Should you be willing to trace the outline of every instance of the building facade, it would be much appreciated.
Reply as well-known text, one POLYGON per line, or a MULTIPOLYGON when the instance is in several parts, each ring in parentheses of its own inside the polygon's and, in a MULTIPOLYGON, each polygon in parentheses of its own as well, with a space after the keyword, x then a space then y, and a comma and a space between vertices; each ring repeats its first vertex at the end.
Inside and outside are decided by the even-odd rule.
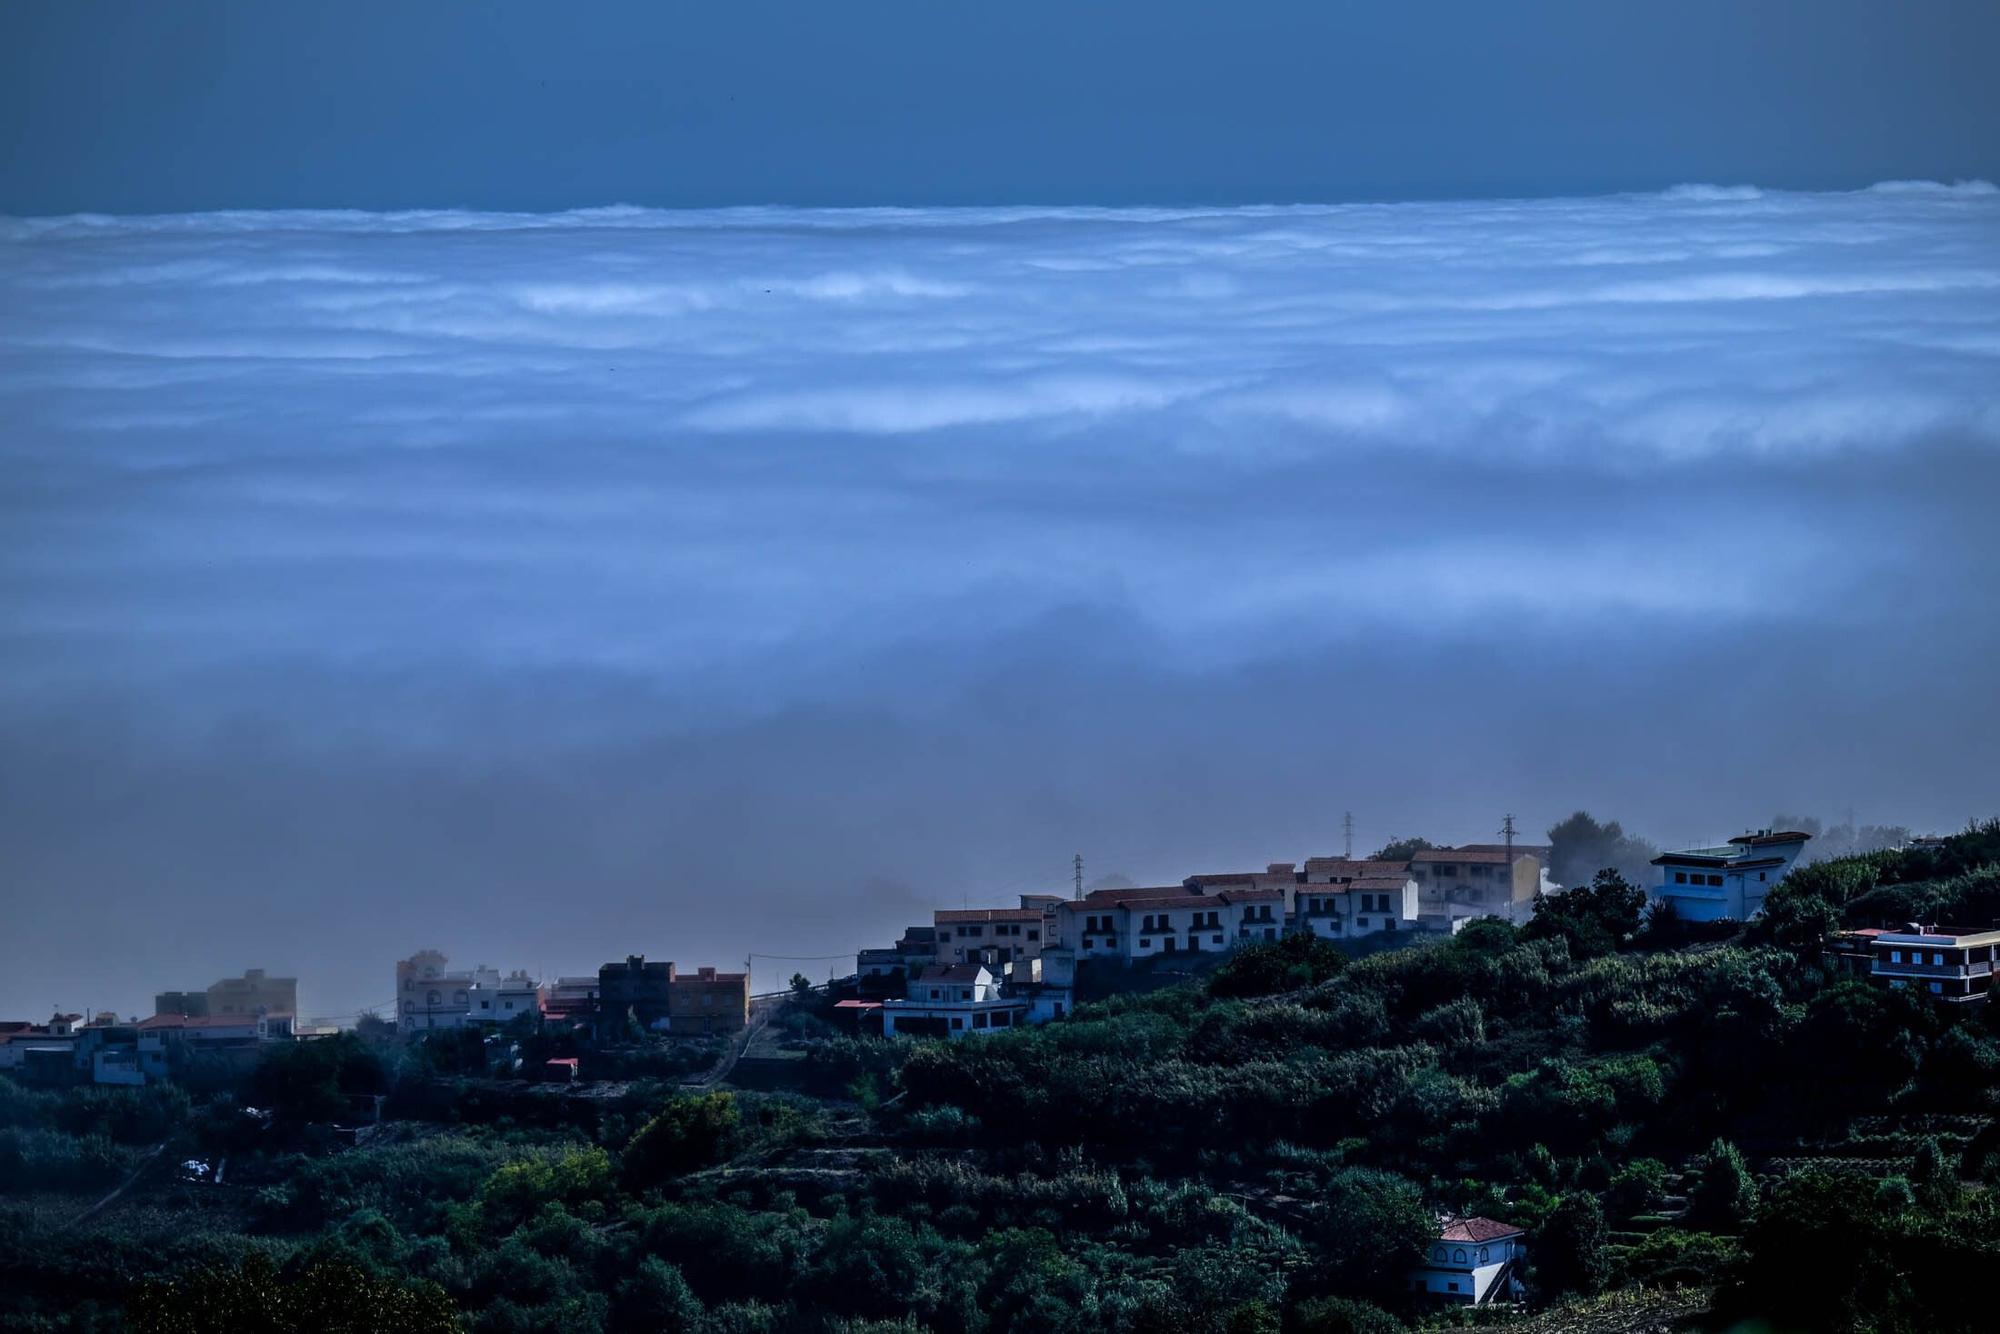
POLYGON ((1294 922, 1299 930, 1322 938, 1349 939, 1416 927, 1418 918, 1418 889, 1407 863, 1310 858, 1295 900, 1294 922))
POLYGON ((951 910, 937 910, 934 914, 934 962, 938 964, 981 963, 991 967, 1039 957, 1044 947, 1052 943, 1053 914, 1061 899, 1045 895, 1022 895, 1018 907, 951 910))
POLYGON ((1994 967, 2000 960, 2000 930, 1961 931, 1914 924, 1902 931, 1882 931, 1869 938, 1872 978, 1891 989, 1920 991, 1947 1003, 1964 1004, 1988 1001, 1994 967))
POLYGON ((1747 920, 1760 914, 1768 891, 1792 869, 1810 835, 1802 832, 1762 830, 1733 837, 1725 845, 1668 852, 1651 862, 1659 871, 1659 880, 1648 893, 1652 901, 1669 903, 1679 917, 1688 921, 1747 920))
POLYGON ((675 964, 665 961, 648 962, 644 955, 630 955, 624 961, 603 964, 598 973, 598 1018, 601 1032, 608 1036, 622 1033, 630 1023, 644 1030, 665 1029, 670 1011, 670 997, 676 977, 675 964))
POLYGON ((943 1037, 955 1039, 1007 1030, 1025 1023, 1030 1003, 1004 995, 1000 983, 983 964, 967 963, 926 967, 911 984, 908 998, 883 1002, 880 1008, 884 1037, 897 1035, 943 1037))
POLYGON ((747 1027, 749 1020, 749 977, 746 972, 725 973, 704 965, 691 974, 676 974, 669 992, 669 1032, 679 1037, 724 1036, 740 1032, 747 1027))
POLYGON ((216 1015, 298 1014, 298 983, 296 978, 271 977, 261 969, 250 969, 241 978, 226 978, 207 987, 207 1014, 216 1015))
POLYGON ((1439 1234, 1426 1255, 1426 1263, 1409 1274, 1410 1289, 1446 1303, 1476 1306, 1519 1299, 1523 1290, 1521 1275, 1526 1259, 1525 1233, 1520 1228, 1484 1217, 1442 1219, 1439 1234))
POLYGON ((1285 892, 1275 887, 1229 887, 1206 892, 1185 885, 1094 891, 1080 899, 1061 903, 1057 911, 1059 944, 1078 959, 1112 958, 1130 962, 1164 956, 1223 952, 1244 943, 1276 941, 1286 929, 1285 892))
POLYGON ((1419 851, 1412 856, 1408 869, 1417 886, 1417 918, 1421 928, 1449 933, 1459 929, 1469 920, 1491 916, 1518 923, 1529 920, 1535 895, 1546 887, 1546 849, 1531 845, 1476 844, 1419 851))

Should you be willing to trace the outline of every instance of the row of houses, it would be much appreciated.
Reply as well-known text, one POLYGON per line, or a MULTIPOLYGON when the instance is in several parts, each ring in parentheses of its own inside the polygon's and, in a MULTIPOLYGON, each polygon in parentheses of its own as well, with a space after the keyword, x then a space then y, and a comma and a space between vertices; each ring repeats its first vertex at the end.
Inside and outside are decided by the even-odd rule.
POLYGON ((893 946, 861 951, 857 957, 858 997, 840 1005, 885 1032, 965 1036, 1060 1018, 1072 1007, 1077 967, 1094 962, 1123 964, 1222 953, 1248 943, 1273 942, 1294 931, 1342 941, 1397 931, 1454 932, 1480 916, 1526 921, 1536 894, 1556 888, 1547 878, 1547 847, 1522 844, 1478 844, 1420 851, 1403 860, 1316 857, 1251 871, 1194 874, 1178 884, 1093 890, 1073 898, 1031 893, 1006 906, 937 910, 929 926, 910 926, 893 946))
POLYGON ((563 977, 545 985, 518 969, 504 975, 487 965, 454 970, 445 954, 430 948, 396 963, 396 1027, 404 1036, 461 1028, 505 1025, 529 1015, 537 1022, 590 1027, 602 1038, 616 1039, 634 1031, 684 1037, 724 1036, 743 1031, 749 1020, 749 978, 747 972, 724 972, 706 965, 684 973, 673 963, 634 955, 604 964, 595 976, 563 977))

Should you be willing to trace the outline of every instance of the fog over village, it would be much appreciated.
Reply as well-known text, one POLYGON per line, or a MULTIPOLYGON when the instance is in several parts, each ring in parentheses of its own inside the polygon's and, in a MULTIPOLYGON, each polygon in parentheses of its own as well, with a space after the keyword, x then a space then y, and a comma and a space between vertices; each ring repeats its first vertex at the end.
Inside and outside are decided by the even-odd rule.
POLYGON ((1973 1334, 1990 1329, 2000 1196, 2000 6, 1989 0, 1010 0, 1010 4, 408 0, 0 0, 0 1330, 66 1334, 1435 1334, 1973 1334))
POLYGON ((7 524, 0 835, 15 888, 0 994, 13 1009, 140 1006, 162 952, 218 975, 262 960, 305 977, 329 1014, 378 1003, 383 964, 422 944, 570 969, 631 949, 724 959, 857 948, 924 906, 1067 883, 1070 856, 1139 882, 1328 851, 1344 809, 1374 838, 1488 839, 1508 810, 1537 832, 1581 806, 1669 846, 1711 841, 1787 809, 1944 832, 1992 805, 1996 452, 2000 193, 1982 182, 1812 194, 1703 186, 1588 200, 1238 209, 299 214, 21 220, 0 224, 0 342, 13 463, 0 483, 7 524))

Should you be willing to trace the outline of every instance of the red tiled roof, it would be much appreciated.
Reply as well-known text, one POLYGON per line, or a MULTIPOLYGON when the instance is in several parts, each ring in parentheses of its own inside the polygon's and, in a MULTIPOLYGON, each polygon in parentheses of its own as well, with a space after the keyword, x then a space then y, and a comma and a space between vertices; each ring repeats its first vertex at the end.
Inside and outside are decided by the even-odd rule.
POLYGON ((999 908, 995 909, 939 910, 934 913, 936 924, 964 922, 1024 921, 1039 921, 1044 914, 1041 908, 999 908))
POLYGON ((837 1010, 872 1010, 881 1008, 881 1002, 866 1001, 849 999, 836 1002, 833 1008, 837 1010))
POLYGON ((1308 875, 1321 874, 1351 876, 1401 874, 1407 873, 1410 863, 1406 860, 1353 859, 1334 857, 1308 858, 1305 868, 1308 875))
POLYGON ((1399 875, 1356 876, 1348 885, 1326 887, 1334 889, 1378 890, 1402 890, 1408 882, 1407 873, 1399 875))
POLYGON ((1089 907, 1123 906, 1129 902, 1172 898, 1185 900, 1203 897, 1198 890, 1182 885, 1091 890, 1082 901, 1071 901, 1061 906, 1068 910, 1089 907))
POLYGON ((1440 1241, 1481 1243, 1514 1236, 1523 1235, 1523 1229, 1485 1217, 1475 1216, 1464 1218, 1448 1218, 1444 1220, 1439 1237, 1440 1241))
MULTIPOLYGON (((1453 863, 1507 865, 1511 858, 1503 845, 1468 845, 1460 848, 1430 849, 1417 852, 1411 858, 1412 863, 1453 863)), ((1540 856, 1542 851, 1517 844, 1512 854, 1513 861, 1528 856, 1540 856)))
POLYGON ((1227 903, 1281 901, 1285 898, 1284 890, 1272 887, 1249 887, 1251 888, 1224 890, 1213 897, 1227 903))

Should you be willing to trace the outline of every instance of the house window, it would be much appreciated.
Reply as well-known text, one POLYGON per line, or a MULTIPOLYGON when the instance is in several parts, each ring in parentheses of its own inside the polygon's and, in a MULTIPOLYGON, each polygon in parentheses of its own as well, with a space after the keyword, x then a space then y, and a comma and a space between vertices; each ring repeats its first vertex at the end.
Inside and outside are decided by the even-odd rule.
POLYGON ((1723 885, 1723 877, 1718 874, 1712 874, 1707 877, 1708 886, 1719 887, 1723 885))
POLYGON ((1455 1249, 1453 1253, 1453 1262, 1461 1264, 1465 1263, 1466 1257, 1465 1251, 1461 1249, 1455 1249))
POLYGON ((1945 962, 1944 955, 1940 952, 1933 952, 1931 961, 1933 965, 1941 965, 1945 962))
POLYGON ((1685 872, 1677 872, 1675 875, 1675 882, 1679 884, 1683 884, 1687 883, 1687 876, 1685 872))
POLYGON ((951 1020, 951 1027, 955 1030, 960 1030, 964 1028, 964 1018, 955 1016, 951 1020))
POLYGON ((1151 940, 1148 938, 1141 938, 1138 945, 1142 948, 1151 948, 1151 940))
POLYGON ((1942 983, 1934 981, 1929 984, 1929 990, 1934 994, 1942 994, 1942 983))
POLYGON ((1899 950, 1892 950, 1890 953, 1890 959, 1892 963, 1902 963, 1902 952, 1899 950))
POLYGON ((1458 1292, 1460 1288, 1458 1281, 1449 1281, 1447 1285, 1449 1291, 1458 1292))
POLYGON ((1212 943, 1219 945, 1223 944, 1224 940, 1223 936, 1218 934, 1212 937, 1212 943))
POLYGON ((1764 872, 1759 872, 1759 881, 1762 882, 1767 881, 1768 873, 1764 872))
POLYGON ((1482 1246, 1479 1253, 1479 1259, 1482 1264, 1488 1262, 1488 1248, 1482 1246))

